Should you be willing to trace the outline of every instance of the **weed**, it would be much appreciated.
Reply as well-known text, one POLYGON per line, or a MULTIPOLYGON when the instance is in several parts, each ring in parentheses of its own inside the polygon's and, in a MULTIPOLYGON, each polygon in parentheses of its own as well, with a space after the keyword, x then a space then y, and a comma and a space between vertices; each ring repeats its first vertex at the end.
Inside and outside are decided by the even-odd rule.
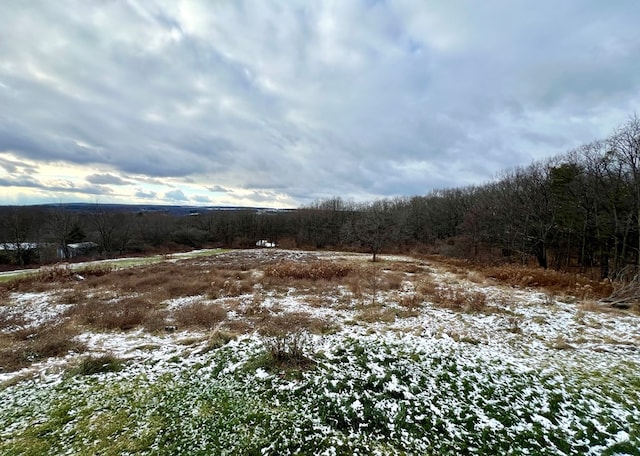
POLYGON ((312 359, 306 355, 310 348, 309 338, 307 333, 300 330, 289 332, 284 331, 272 332, 262 332, 262 341, 265 348, 266 355, 262 360, 262 367, 269 371, 280 371, 303 370, 311 367, 314 363, 312 359))
POLYGON ((386 271, 381 275, 378 288, 382 290, 398 290, 402 288, 403 283, 404 279, 404 275, 400 274, 396 272, 390 272, 386 271))
POLYGON ((226 331, 233 334, 248 334, 254 330, 254 326, 248 321, 244 319, 227 319, 221 323, 219 330, 226 331))
POLYGON ((79 364, 70 370, 70 374, 75 375, 91 375, 100 373, 117 372, 123 368, 123 362, 119 359, 111 355, 107 354, 98 357, 92 356, 87 357, 81 360, 79 364))
POLYGON ((155 309, 155 308, 146 312, 141 322, 141 324, 146 331, 151 332, 159 332, 168 328, 169 312, 163 309, 155 309))
POLYGON ((24 315, 16 312, 11 312, 12 309, 5 307, 0 307, 0 330, 14 330, 19 328, 27 324, 28 322, 24 315))
POLYGON ((79 287, 76 287, 69 290, 64 291, 58 299, 58 302, 62 304, 79 304, 83 302, 88 298, 86 292, 79 287))

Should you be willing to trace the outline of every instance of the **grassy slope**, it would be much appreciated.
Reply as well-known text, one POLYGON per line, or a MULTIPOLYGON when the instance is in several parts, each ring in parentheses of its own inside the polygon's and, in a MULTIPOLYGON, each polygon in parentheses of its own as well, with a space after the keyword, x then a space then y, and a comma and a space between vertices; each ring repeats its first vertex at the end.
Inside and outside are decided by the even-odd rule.
POLYGON ((124 454, 215 454, 223 448, 229 454, 527 454, 636 454, 640 441, 640 382, 637 377, 637 365, 622 362, 604 369, 578 355, 568 366, 547 358, 545 367, 526 366, 527 361, 494 356, 475 345, 460 344, 444 339, 427 342, 372 334, 355 339, 335 338, 329 350, 316 354, 317 367, 294 380, 256 368, 262 355, 260 344, 246 340, 200 357, 194 366, 173 359, 173 365, 129 365, 121 373, 69 377, 49 383, 37 380, 19 383, 0 392, 1 454, 124 454))
MULTIPOLYGON (((487 335, 476 333, 481 324, 499 321, 502 315, 449 311, 457 301, 445 302, 447 310, 421 308, 422 316, 405 318, 406 326, 374 320, 347 321, 363 311, 352 312, 342 323, 345 327, 331 335, 312 335, 304 344, 304 353, 315 362, 308 369, 287 368, 270 358, 268 338, 249 333, 217 349, 199 338, 184 351, 168 356, 154 355, 125 362, 122 370, 84 375, 78 369, 67 369, 63 374, 43 372, 41 376, 18 381, 0 390, 0 454, 18 455, 49 454, 345 454, 640 454, 640 381, 637 375, 640 361, 633 345, 628 352, 588 349, 551 349, 536 328, 553 326, 553 312, 564 318, 570 307, 544 304, 540 307, 547 319, 547 323, 519 320, 521 327, 505 331, 489 326, 487 335), (415 330, 442 316, 451 316, 447 325, 475 322, 467 329, 473 337, 452 338, 445 332, 441 334, 415 330)), ((262 302, 253 320, 262 321, 265 303, 274 301, 286 305, 291 290, 270 296, 263 289, 258 296, 262 302)), ((614 315, 579 316, 589 324, 579 331, 613 325, 614 315)), ((515 318, 515 312, 506 308, 504 318, 515 318)), ((637 329, 637 319, 623 328, 637 329)), ((305 268, 284 270, 290 276, 305 268)), ((306 297, 291 304, 301 306, 306 297)), ((361 298, 364 303, 370 302, 366 293, 361 298)), ((375 304, 364 304, 364 308, 377 308, 375 304)), ((317 275, 318 267, 308 269, 317 275)))

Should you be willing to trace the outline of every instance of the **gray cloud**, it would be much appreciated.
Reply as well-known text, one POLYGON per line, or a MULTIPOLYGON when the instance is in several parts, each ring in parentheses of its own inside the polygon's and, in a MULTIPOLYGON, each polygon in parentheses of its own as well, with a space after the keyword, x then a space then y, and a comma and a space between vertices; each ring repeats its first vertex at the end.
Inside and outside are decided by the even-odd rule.
MULTIPOLYGON (((0 165, 9 173, 33 175, 17 165, 23 160, 39 163, 57 162, 114 170, 114 174, 94 172, 85 178, 89 183, 121 185, 129 182, 117 175, 135 175, 136 182, 206 185, 216 195, 192 197, 195 202, 214 202, 234 189, 252 189, 252 200, 261 203, 286 195, 296 204, 334 195, 357 199, 424 193, 436 188, 482 183, 503 169, 562 152, 610 133, 640 102, 640 33, 635 20, 640 14, 640 5, 634 0, 620 0, 614 9, 597 0, 537 1, 535 5, 495 0, 428 3, 413 0, 336 2, 320 1, 227 2, 150 0, 145 2, 73 2, 63 5, 42 0, 35 3, 14 2, 3 7, 4 20, 0 35, 0 154, 9 152, 14 159, 0 159, 0 165)), ((185 188, 164 193, 165 198, 188 202, 185 188)), ((130 196, 151 199, 163 194, 140 190, 130 196)))
POLYGON ((110 188, 98 185, 79 185, 67 180, 58 180, 54 182, 43 182, 32 177, 28 176, 21 176, 19 177, 12 176, 5 178, 0 178, 0 187, 17 187, 38 189, 53 194, 58 193, 72 193, 90 195, 111 195, 113 192, 110 188))
POLYGON ((3 158, 0 154, 0 167, 4 169, 7 173, 12 174, 18 173, 21 174, 27 174, 32 173, 37 171, 37 167, 27 163, 7 158, 3 158))
POLYGON ((157 199, 158 196, 156 192, 151 191, 147 191, 141 190, 140 189, 135 192, 135 197, 142 199, 157 199))
POLYGON ((94 174, 86 177, 87 181, 94 184, 101 184, 122 185, 126 185, 130 184, 130 182, 119 177, 114 175, 108 174, 94 174))
POLYGON ((229 193, 232 191, 228 189, 219 185, 213 185, 215 186, 210 186, 206 187, 207 190, 213 193, 229 193))

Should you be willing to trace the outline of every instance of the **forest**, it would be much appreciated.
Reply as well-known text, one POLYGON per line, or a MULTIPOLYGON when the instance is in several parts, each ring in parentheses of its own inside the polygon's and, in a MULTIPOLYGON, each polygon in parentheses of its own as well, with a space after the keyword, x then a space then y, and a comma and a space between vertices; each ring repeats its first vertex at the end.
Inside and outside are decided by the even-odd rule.
POLYGON ((640 118, 634 114, 608 137, 586 144, 558 156, 505 171, 482 185, 436 190, 421 196, 401 197, 358 203, 337 198, 325 199, 291 211, 220 210, 180 216, 159 212, 129 212, 108 210, 97 203, 84 211, 68 211, 64 207, 4 206, 0 211, 0 264, 13 266, 52 262, 71 256, 66 246, 80 242, 95 242, 94 258, 205 247, 255 247, 257 240, 266 239, 284 248, 339 249, 367 251, 375 258, 379 253, 392 252, 436 253, 483 263, 514 262, 587 274, 593 277, 616 279, 637 272, 640 264, 640 118))

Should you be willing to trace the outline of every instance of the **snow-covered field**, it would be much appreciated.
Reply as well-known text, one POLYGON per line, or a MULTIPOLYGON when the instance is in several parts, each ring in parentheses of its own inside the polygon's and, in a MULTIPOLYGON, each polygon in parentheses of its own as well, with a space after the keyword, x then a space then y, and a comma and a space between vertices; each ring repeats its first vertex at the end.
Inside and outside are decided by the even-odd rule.
MULTIPOLYGON (((542 290, 509 287, 475 274, 452 272, 440 263, 400 256, 385 256, 373 266, 367 255, 273 250, 252 250, 174 261, 185 283, 192 276, 212 278, 204 293, 162 295, 153 312, 163 312, 163 325, 104 330, 80 322, 73 339, 84 351, 43 359, 16 370, 0 370, 0 453, 5 454, 590 454, 640 454, 640 315, 632 312, 614 311, 572 296, 554 296, 542 290), (349 275, 328 280, 274 279, 268 268, 280 261, 302 270, 308 264, 348 265, 349 275), (181 311, 197 305, 225 311, 208 327, 178 323, 181 311), (77 367, 108 354, 120 368, 86 373, 77 367), (287 355, 300 348, 304 357, 273 362, 274 343, 287 355)), ((108 283, 81 279, 48 286, 5 292, 0 310, 0 332, 6 353, 16 333, 36 338, 38 329, 75 317, 71 311, 86 300, 99 299, 103 306, 122 297, 123 290, 108 283)), ((139 267, 128 276, 154 274, 148 267, 139 267)), ((143 299, 142 286, 126 291, 131 297, 143 299)))

